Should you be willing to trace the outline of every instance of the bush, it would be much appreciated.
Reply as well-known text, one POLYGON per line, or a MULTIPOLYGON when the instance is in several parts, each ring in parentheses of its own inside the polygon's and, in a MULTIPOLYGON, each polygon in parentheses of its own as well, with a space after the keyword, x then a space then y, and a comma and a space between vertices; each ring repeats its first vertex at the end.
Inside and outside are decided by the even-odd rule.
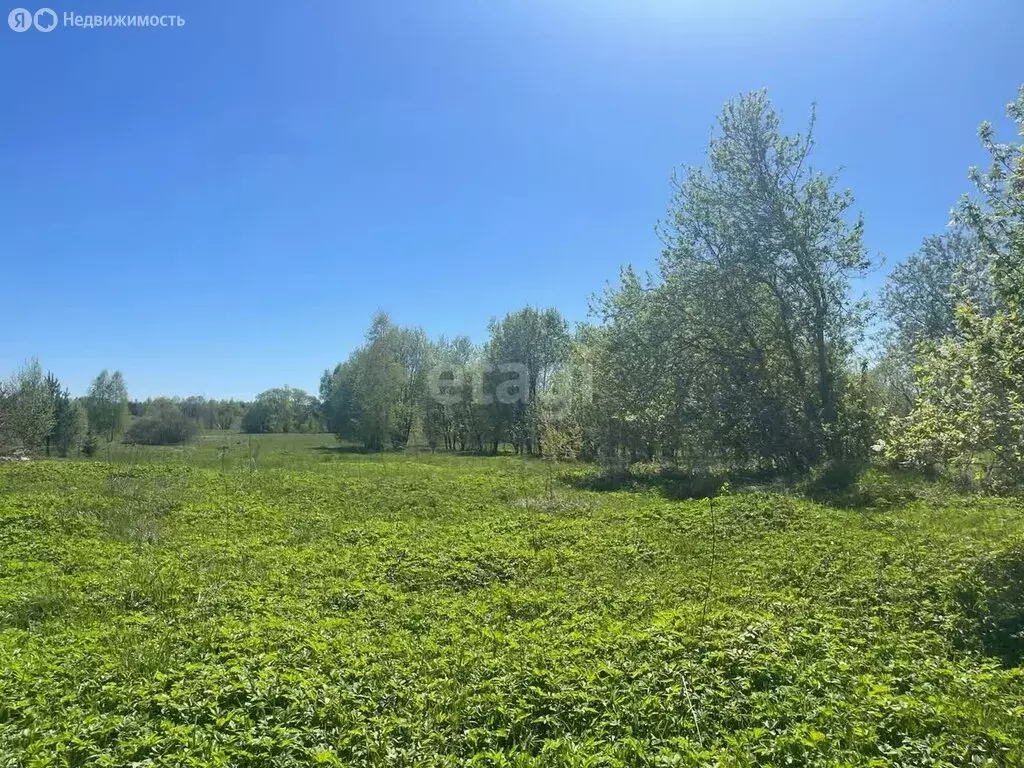
POLYGON ((983 560, 977 565, 962 587, 959 598, 967 616, 973 623, 975 632, 985 653, 998 657, 1005 666, 1019 666, 1024 660, 1024 546, 1018 545, 983 560))
POLYGON ((298 389, 285 387, 265 391, 258 396, 242 417, 241 426, 243 432, 254 434, 272 433, 311 432, 319 431, 320 427, 315 399, 298 389))
POLYGON ((124 442, 133 444, 152 445, 179 445, 197 440, 200 429, 197 422, 188 418, 178 406, 168 404, 133 421, 126 433, 124 442))
POLYGON ((864 468, 861 462, 849 459, 832 459, 814 467, 808 478, 802 485, 802 491, 810 498, 819 502, 836 504, 841 506, 857 504, 858 490, 858 482, 863 472, 864 468))
POLYGON ((911 467, 940 466, 966 488, 973 486, 994 493, 1012 493, 1024 486, 1024 360, 1019 352, 1024 346, 1024 313, 1017 309, 997 313, 992 317, 984 317, 976 306, 964 305, 957 310, 958 336, 926 347, 916 371, 915 383, 919 393, 910 416, 893 421, 887 446, 888 457, 911 467))
POLYGON ((726 476, 709 471, 695 470, 653 462, 631 464, 627 467, 608 467, 598 472, 570 472, 562 475, 563 482, 581 489, 601 491, 656 489, 667 498, 679 500, 710 497, 718 494, 726 481, 726 476))
POLYGON ((96 435, 90 432, 88 432, 82 442, 80 450, 81 454, 86 457, 92 457, 98 451, 98 439, 96 435))

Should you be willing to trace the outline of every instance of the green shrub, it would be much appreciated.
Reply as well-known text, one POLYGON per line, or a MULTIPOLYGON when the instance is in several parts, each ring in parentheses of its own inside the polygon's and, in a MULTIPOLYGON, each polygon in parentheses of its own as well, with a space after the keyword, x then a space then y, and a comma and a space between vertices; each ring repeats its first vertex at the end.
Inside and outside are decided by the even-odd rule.
POLYGON ((80 450, 82 455, 86 457, 93 457, 98 449, 98 439, 96 435, 90 432, 84 438, 80 450))
POLYGON ((965 584, 960 596, 966 614, 973 622, 973 628, 984 652, 999 657, 1005 666, 1019 666, 1024 659, 1024 545, 1018 545, 984 560, 975 569, 965 584))
POLYGON ((859 461, 847 459, 832 459, 814 467, 803 487, 804 492, 814 500, 835 502, 856 493, 859 480, 864 470, 863 464, 859 461))
POLYGON ((717 494, 725 482, 725 476, 709 471, 688 469, 672 465, 649 462, 639 462, 626 467, 610 467, 598 472, 585 472, 565 473, 562 477, 563 482, 581 489, 602 491, 654 489, 666 497, 677 500, 709 497, 717 494))
POLYGON ((188 418, 178 406, 173 404, 164 404, 160 408, 133 421, 126 433, 124 442, 133 444, 150 445, 178 445, 192 442, 198 438, 200 429, 197 422, 188 418))
POLYGON ((882 508, 888 508, 902 505, 920 498, 919 492, 929 481, 920 475, 905 473, 895 474, 874 469, 869 469, 861 475, 857 483, 856 490, 857 502, 859 506, 882 508))

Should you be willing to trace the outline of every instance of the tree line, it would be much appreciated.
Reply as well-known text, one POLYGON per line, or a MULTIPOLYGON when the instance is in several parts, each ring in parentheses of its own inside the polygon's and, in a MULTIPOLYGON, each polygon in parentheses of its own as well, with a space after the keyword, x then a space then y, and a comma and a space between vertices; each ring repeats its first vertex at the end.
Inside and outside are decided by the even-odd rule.
MULTIPOLYGON (((474 347, 466 337, 429 341, 421 330, 397 327, 383 313, 374 319, 365 344, 321 378, 320 398, 328 429, 374 450, 407 445, 416 424, 430 448, 497 452, 501 444, 523 453, 623 462, 661 460, 800 471, 827 461, 861 461, 875 454, 907 466, 944 467, 994 487, 1024 481, 1024 331, 1020 317, 1024 274, 1024 152, 1020 143, 999 143, 987 122, 978 132, 993 161, 988 169, 969 171, 977 191, 956 203, 947 232, 926 237, 919 251, 894 269, 876 302, 853 296, 850 282, 877 267, 863 245, 864 220, 853 212, 854 196, 838 186, 838 177, 813 168, 814 111, 803 132, 788 133, 764 91, 744 95, 724 106, 702 167, 686 168, 674 178, 669 214, 659 228, 664 246, 652 275, 628 267, 592 304, 594 320, 571 330, 556 310, 523 309, 491 323, 488 342, 474 347), (881 320, 882 332, 868 338, 872 319, 881 320)), ((1007 114, 1024 130, 1024 89, 1007 114)))
MULTIPOLYGON (((874 455, 908 466, 944 467, 996 488, 1024 483, 1024 144, 998 141, 991 125, 983 122, 978 135, 991 157, 991 167, 969 171, 976 191, 956 203, 947 232, 925 237, 919 251, 893 270, 876 301, 852 295, 851 281, 878 267, 863 245, 864 222, 837 176, 813 166, 815 111, 802 131, 788 133, 764 90, 740 96, 724 106, 701 166, 684 168, 674 176, 668 214, 659 227, 663 247, 654 270, 644 274, 629 266, 592 301, 592 320, 572 328, 557 309, 525 308, 490 322, 487 341, 474 345, 468 337, 430 339, 421 329, 396 326, 384 312, 374 317, 362 345, 322 375, 318 397, 288 387, 265 391, 248 405, 191 399, 140 404, 136 418, 166 421, 178 413, 207 428, 237 426, 251 432, 326 430, 373 451, 401 449, 413 444, 440 450, 517 453, 624 463, 655 460, 801 471, 828 461, 860 461, 874 455)), ((111 373, 84 397, 86 419, 71 416, 81 405, 65 406, 57 439, 57 392, 34 366, 0 388, 0 433, 34 434, 27 446, 66 445, 73 428, 113 439, 124 419, 99 403, 126 402, 111 373)), ((1007 113, 1024 132, 1024 88, 1007 113)))
POLYGON ((232 400, 215 400, 199 397, 177 398, 170 397, 152 398, 144 401, 130 400, 122 372, 104 370, 92 381, 85 396, 75 398, 53 373, 44 373, 38 361, 32 360, 9 378, 0 382, 0 455, 39 455, 63 457, 94 454, 100 443, 118 440, 136 444, 165 445, 183 444, 195 440, 202 429, 229 429, 237 425, 249 409, 249 404, 232 400))

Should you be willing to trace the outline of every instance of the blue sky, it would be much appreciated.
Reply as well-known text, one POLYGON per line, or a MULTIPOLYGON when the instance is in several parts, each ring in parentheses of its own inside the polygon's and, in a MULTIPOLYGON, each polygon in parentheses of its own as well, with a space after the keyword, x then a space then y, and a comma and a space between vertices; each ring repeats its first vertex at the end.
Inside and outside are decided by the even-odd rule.
POLYGON ((980 120, 1000 118, 1024 77, 1024 3, 1014 0, 909 2, 866 0, 718 0, 399 0, 286 3, 98 0, 54 7, 59 12, 180 14, 187 22, 181 29, 57 29, 50 33, 0 31, 5 104, 0 129, 0 276, 4 310, 0 338, 0 372, 8 373, 33 355, 80 394, 100 368, 121 368, 134 398, 168 394, 246 397, 284 383, 315 391, 321 373, 360 343, 374 309, 385 308, 398 323, 423 326, 431 335, 466 333, 482 341, 488 319, 529 304, 558 306, 572 321, 586 319, 588 299, 627 262, 650 268, 660 251, 653 225, 665 214, 672 168, 700 161, 720 105, 741 91, 765 86, 793 130, 803 127, 811 100, 818 102, 817 166, 842 172, 865 216, 867 244, 889 263, 861 287, 873 291, 889 267, 913 251, 923 236, 941 230, 957 197, 968 189, 967 166, 985 161, 974 132, 980 120))

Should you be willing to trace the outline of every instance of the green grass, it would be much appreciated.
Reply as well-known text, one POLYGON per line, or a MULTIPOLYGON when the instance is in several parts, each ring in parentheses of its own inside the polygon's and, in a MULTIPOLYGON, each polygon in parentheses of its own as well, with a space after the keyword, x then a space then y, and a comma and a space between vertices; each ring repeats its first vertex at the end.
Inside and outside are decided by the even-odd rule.
POLYGON ((288 467, 294 469, 310 466, 326 461, 347 450, 355 453, 353 448, 340 445, 333 435, 324 433, 312 434, 301 433, 283 434, 250 435, 232 431, 213 430, 204 432, 196 443, 183 446, 144 446, 102 442, 94 458, 102 461, 133 465, 154 463, 216 468, 226 472, 244 470, 288 467))
POLYGON ((654 490, 596 491, 561 482, 549 493, 549 466, 507 457, 367 456, 339 451, 329 436, 264 436, 254 472, 245 437, 221 435, 188 449, 119 449, 108 461, 34 462, 0 467, 0 765, 335 765, 510 766, 1024 765, 1024 673, 991 640, 1001 618, 1019 610, 1015 569, 1024 535, 1024 509, 1019 502, 963 497, 911 487, 875 508, 830 507, 781 493, 740 493, 715 499, 675 501, 654 490))

